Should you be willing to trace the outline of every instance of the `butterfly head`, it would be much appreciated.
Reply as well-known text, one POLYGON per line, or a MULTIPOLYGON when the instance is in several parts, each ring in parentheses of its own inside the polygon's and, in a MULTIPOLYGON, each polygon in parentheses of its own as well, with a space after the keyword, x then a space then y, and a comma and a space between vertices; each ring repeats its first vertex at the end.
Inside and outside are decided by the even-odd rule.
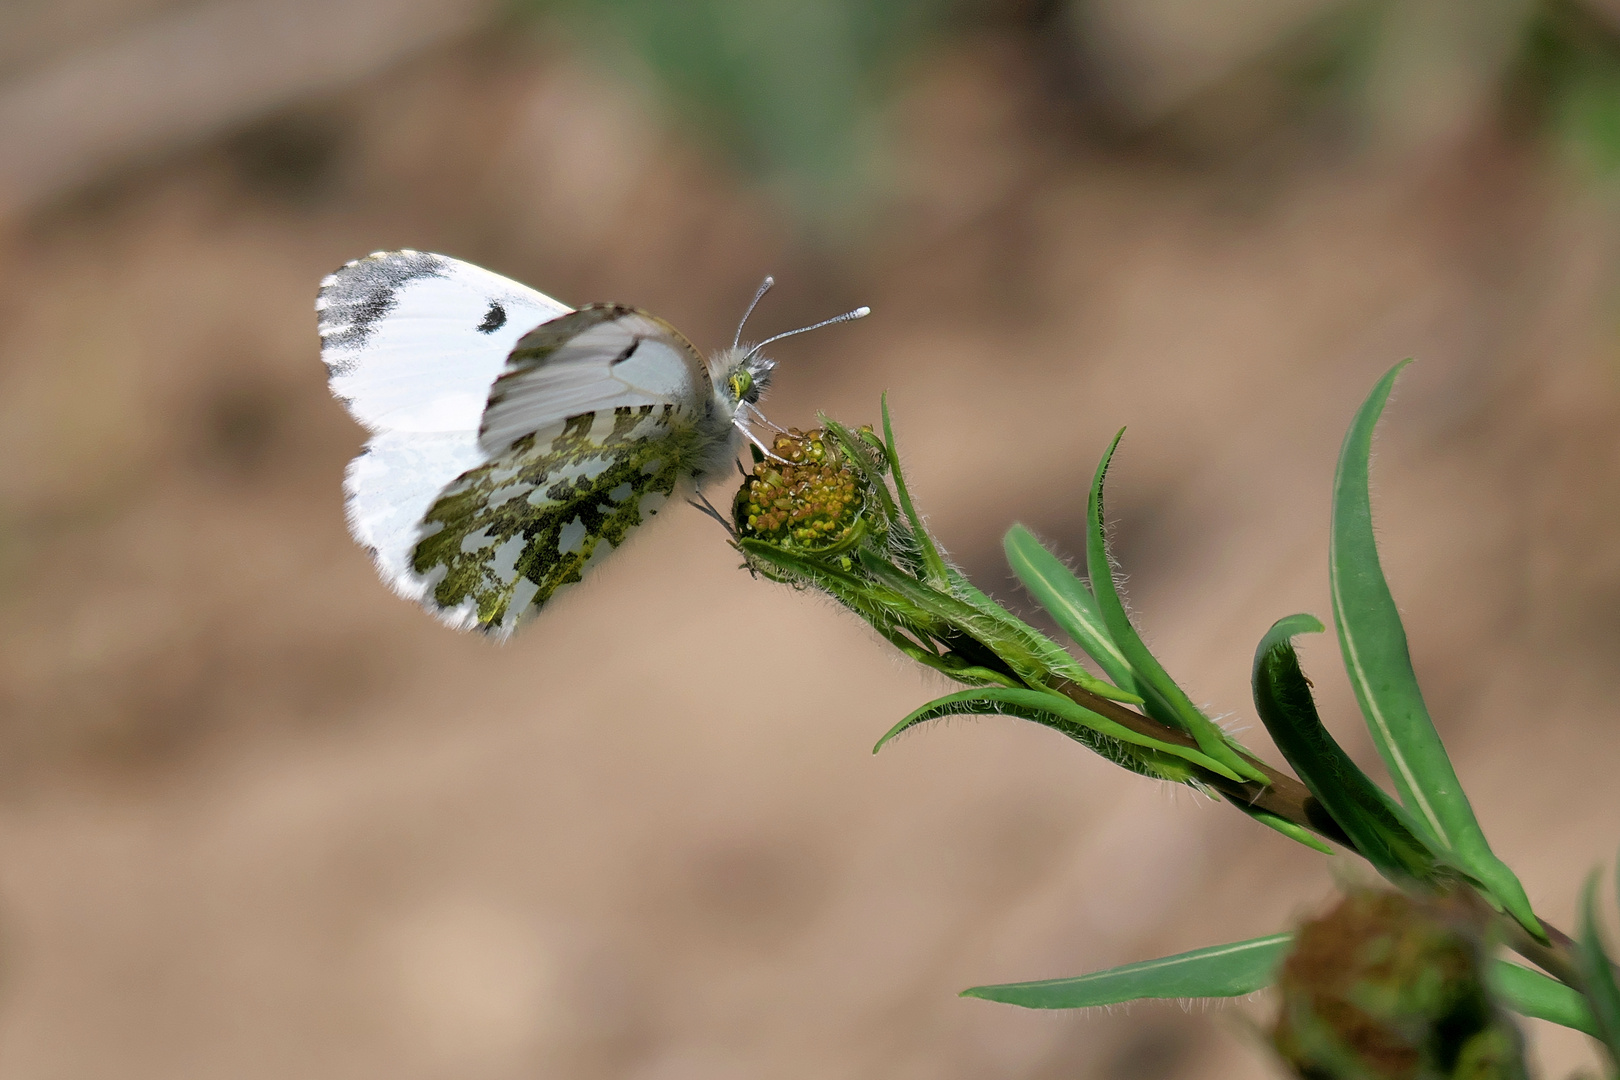
POLYGON ((764 347, 782 339, 826 326, 862 318, 871 310, 864 306, 834 318, 775 335, 746 349, 740 345, 743 330, 750 316, 760 300, 774 284, 774 278, 767 276, 755 294, 737 328, 732 347, 711 361, 711 371, 718 369, 719 375, 715 382, 721 386, 730 403, 735 406, 756 404, 769 384, 776 363, 760 353, 764 347))
POLYGON ((723 380, 728 397, 736 403, 756 404, 768 387, 775 368, 775 361, 751 351, 737 356, 733 364, 726 373, 723 380))
POLYGON ((770 382, 776 363, 762 354, 763 349, 776 341, 825 326, 861 318, 869 313, 869 308, 862 307, 840 316, 776 335, 749 347, 741 346, 741 335, 748 319, 760 300, 773 285, 773 279, 767 276, 754 296, 739 324, 731 347, 716 354, 710 359, 709 366, 721 414, 726 416, 736 430, 767 458, 782 460, 761 441, 749 427, 749 416, 780 432, 759 410, 757 404, 770 382))

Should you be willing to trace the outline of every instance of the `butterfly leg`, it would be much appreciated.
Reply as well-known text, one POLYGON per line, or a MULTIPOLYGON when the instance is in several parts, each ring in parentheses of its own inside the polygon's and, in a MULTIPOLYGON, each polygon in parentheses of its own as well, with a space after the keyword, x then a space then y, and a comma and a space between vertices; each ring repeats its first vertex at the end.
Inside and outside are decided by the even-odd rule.
POLYGON ((698 491, 695 499, 689 499, 688 503, 718 522, 725 531, 735 540, 736 532, 731 522, 717 510, 702 492, 698 491))
POLYGON ((733 425, 768 459, 784 464, 791 464, 793 463, 775 453, 748 427, 740 415, 733 418, 733 425))
POLYGON ((786 430, 770 421, 759 407, 751 402, 744 401, 739 404, 745 408, 760 422, 780 434, 789 434, 786 430))

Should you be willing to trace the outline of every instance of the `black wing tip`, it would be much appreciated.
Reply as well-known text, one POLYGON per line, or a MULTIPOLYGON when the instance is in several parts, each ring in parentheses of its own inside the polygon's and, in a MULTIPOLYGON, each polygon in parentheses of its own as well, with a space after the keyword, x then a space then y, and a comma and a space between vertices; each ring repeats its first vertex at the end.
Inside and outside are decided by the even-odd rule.
POLYGON ((427 277, 442 277, 449 261, 445 256, 408 249, 380 251, 349 262, 322 280, 315 302, 323 352, 358 348, 370 337, 376 324, 388 315, 396 304, 398 291, 412 280, 427 277))

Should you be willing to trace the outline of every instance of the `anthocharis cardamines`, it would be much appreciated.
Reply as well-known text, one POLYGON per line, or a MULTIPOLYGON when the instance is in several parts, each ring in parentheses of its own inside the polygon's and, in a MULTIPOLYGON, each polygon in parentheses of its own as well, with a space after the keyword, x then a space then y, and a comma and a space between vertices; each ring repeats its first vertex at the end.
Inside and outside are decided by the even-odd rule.
MULTIPOLYGON (((775 366, 759 349, 787 333, 748 348, 735 341, 706 360, 684 336, 656 316, 619 304, 593 304, 576 310, 514 281, 446 256, 401 249, 350 262, 322 282, 315 306, 331 390, 372 436, 346 471, 349 528, 390 586, 456 628, 476 628, 503 638, 623 542, 627 535, 675 495, 723 472, 750 433, 746 426, 775 366)), ((867 315, 864 307, 817 326, 867 315)))

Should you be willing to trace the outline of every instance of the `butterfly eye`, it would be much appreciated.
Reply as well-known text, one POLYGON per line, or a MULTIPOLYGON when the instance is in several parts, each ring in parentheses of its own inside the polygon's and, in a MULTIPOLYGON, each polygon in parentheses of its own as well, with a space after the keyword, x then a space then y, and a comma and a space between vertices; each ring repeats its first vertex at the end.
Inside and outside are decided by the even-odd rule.
POLYGON ((754 386, 754 378, 751 372, 740 368, 732 373, 728 379, 728 385, 733 397, 739 401, 746 400, 748 395, 754 386))

